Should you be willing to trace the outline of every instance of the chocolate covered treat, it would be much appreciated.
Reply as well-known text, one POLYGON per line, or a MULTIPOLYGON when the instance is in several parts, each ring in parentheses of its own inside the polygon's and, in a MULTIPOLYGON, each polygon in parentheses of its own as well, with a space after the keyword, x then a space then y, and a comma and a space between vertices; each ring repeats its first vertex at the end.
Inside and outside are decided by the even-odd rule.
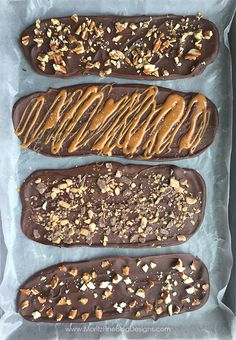
POLYGON ((185 158, 197 155, 203 151, 213 142, 218 123, 218 114, 215 105, 203 95, 198 93, 183 93, 155 86, 137 85, 84 84, 58 89, 50 89, 46 92, 35 93, 20 99, 13 108, 13 121, 16 135, 20 138, 22 147, 31 149, 42 154, 53 156, 84 156, 90 154, 94 154, 123 157, 137 159, 160 160, 159 161, 185 158))
POLYGON ((131 79, 164 80, 188 77, 199 75, 207 66, 215 60, 219 47, 219 34, 215 24, 199 16, 177 16, 173 15, 151 16, 99 16, 81 16, 76 14, 70 17, 46 19, 42 21, 38 20, 23 32, 20 39, 24 54, 36 72, 44 75, 64 78, 74 76, 93 75, 118 77, 131 79))
POLYGON ((18 311, 27 320, 38 322, 84 322, 99 321, 122 318, 141 320, 149 318, 155 320, 165 316, 171 316, 200 309, 206 302, 209 295, 209 279, 207 269, 201 260, 189 254, 171 254, 169 255, 152 256, 140 258, 118 257, 99 259, 81 262, 63 263, 50 267, 39 272, 27 280, 22 286, 19 291, 17 302, 18 311))
POLYGON ((41 170, 34 173, 23 183, 20 192, 22 203, 22 230, 28 238, 44 244, 69 247, 74 246, 112 247, 157 247, 177 245, 187 241, 198 229, 203 219, 205 207, 205 185, 203 179, 196 171, 168 165, 155 166, 133 165, 123 165, 116 163, 106 163, 104 164, 92 164, 71 169, 51 170, 41 170))

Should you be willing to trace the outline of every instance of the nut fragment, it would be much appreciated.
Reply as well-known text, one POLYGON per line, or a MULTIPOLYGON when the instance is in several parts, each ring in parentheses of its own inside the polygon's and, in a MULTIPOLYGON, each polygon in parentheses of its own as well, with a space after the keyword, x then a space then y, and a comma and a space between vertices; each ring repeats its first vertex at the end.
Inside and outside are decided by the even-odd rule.
POLYGON ((122 274, 126 276, 128 276, 130 272, 130 267, 126 266, 122 268, 122 274))
POLYGON ((128 26, 128 22, 123 23, 119 22, 117 22, 115 23, 116 33, 124 31, 127 27, 128 26))
POLYGON ((29 289, 27 289, 21 288, 20 291, 23 295, 28 296, 31 294, 31 290, 29 289))
POLYGON ((67 297, 63 297, 58 301, 57 305, 63 306, 64 305, 71 305, 71 300, 66 298, 67 297))
POLYGON ((88 303, 88 299, 86 298, 81 298, 79 301, 84 305, 88 303))
POLYGON ((142 270, 146 273, 148 271, 149 267, 146 263, 143 267, 142 265, 142 270))
POLYGON ((196 203, 197 201, 197 199, 193 197, 187 196, 186 199, 187 204, 192 205, 196 203))
POLYGON ((204 33, 204 38, 207 40, 211 39, 212 35, 213 37, 213 32, 212 31, 208 31, 204 33))
POLYGON ((37 295, 41 292, 36 288, 35 287, 31 288, 31 290, 32 294, 33 292, 33 295, 37 295))
POLYGON ((57 313, 56 316, 56 321, 61 321, 63 317, 63 314, 61 313, 57 313))
POLYGON ((77 54, 81 54, 85 52, 84 46, 82 42, 78 42, 77 45, 73 50, 73 52, 75 52, 77 54))
POLYGON ((115 274, 112 280, 112 282, 116 284, 120 282, 122 280, 122 276, 118 274, 115 274))
POLYGON ((65 273, 66 271, 67 273, 67 269, 65 265, 61 265, 60 267, 59 265, 59 270, 65 273))
POLYGON ((22 44, 25 46, 27 46, 29 43, 29 38, 31 37, 27 36, 23 36, 21 40, 22 44))
POLYGON ((29 301, 27 300, 25 300, 21 303, 20 307, 23 309, 27 308, 29 305, 29 301))
POLYGON ((101 319, 102 319, 103 313, 104 312, 100 309, 96 309, 95 314, 96 318, 101 319))
POLYGON ((53 67, 56 72, 59 72, 65 74, 67 73, 67 71, 65 67, 61 65, 53 64, 53 67))
POLYGON ((202 287, 203 290, 206 291, 209 289, 209 284, 203 284, 202 287))
POLYGON ((89 273, 85 272, 84 274, 83 272, 82 278, 85 283, 88 283, 91 279, 91 275, 89 273))
POLYGON ((111 295, 112 297, 112 293, 113 294, 111 290, 107 289, 104 291, 103 298, 107 298, 106 299, 110 297, 111 295))
POLYGON ((186 236, 182 235, 177 235, 177 240, 181 242, 185 242, 186 240, 186 236))
POLYGON ((41 313, 37 311, 36 311, 32 313, 33 319, 35 320, 41 317, 41 313))
POLYGON ((145 298, 145 291, 143 289, 139 288, 135 293, 136 295, 142 298, 145 298))
POLYGON ((46 310, 46 315, 47 313, 48 318, 52 318, 53 316, 53 310, 54 309, 50 308, 46 310))
POLYGON ((76 319, 75 318, 77 315, 77 309, 73 309, 69 312, 68 317, 68 318, 72 319, 76 319))
POLYGON ((198 299, 194 299, 192 303, 192 306, 197 306, 201 304, 200 300, 198 299))
POLYGON ((153 309, 153 305, 147 302, 145 307, 145 311, 146 313, 150 313, 153 309))
POLYGON ((81 316, 82 320, 85 321, 89 318, 89 313, 83 313, 81 316))
POLYGON ((125 58, 125 57, 124 53, 118 50, 112 50, 109 54, 110 58, 111 58, 115 60, 120 60, 121 58, 121 60, 125 58))
POLYGON ((162 314, 163 310, 164 309, 160 306, 155 309, 157 315, 158 315, 162 314))
POLYGON ((39 296, 38 295, 38 299, 39 303, 43 304, 44 303, 46 302, 46 298, 39 296))
POLYGON ((51 280, 50 284, 52 288, 52 289, 56 288, 59 282, 59 277, 56 275, 54 275, 51 280))
POLYGON ((169 292, 166 291, 162 293, 162 297, 166 305, 170 304, 171 302, 171 297, 169 292))
POLYGON ((199 57, 201 56, 201 51, 200 51, 197 49, 192 49, 188 51, 185 57, 186 60, 195 60, 199 57))
POLYGON ((71 17, 71 18, 75 23, 79 23, 78 22, 79 19, 77 14, 73 14, 71 17))
POLYGON ((193 260, 192 265, 191 263, 190 267, 194 272, 197 268, 197 261, 193 260))
POLYGON ((185 271, 185 266, 184 268, 183 263, 181 259, 178 259, 177 263, 176 264, 173 268, 173 269, 177 269, 178 271, 182 273, 183 272, 185 271))
POLYGON ((134 300, 129 302, 129 306, 130 308, 134 308, 136 306, 137 302, 134 300))
POLYGON ((110 263, 108 260, 104 260, 101 265, 103 267, 101 268, 105 268, 109 267, 110 263))
POLYGON ((75 277, 76 276, 78 275, 78 270, 75 268, 70 268, 72 269, 68 270, 69 274, 75 277))
POLYGON ((195 290, 194 286, 189 286, 189 287, 185 289, 188 294, 192 294, 196 291, 195 290))

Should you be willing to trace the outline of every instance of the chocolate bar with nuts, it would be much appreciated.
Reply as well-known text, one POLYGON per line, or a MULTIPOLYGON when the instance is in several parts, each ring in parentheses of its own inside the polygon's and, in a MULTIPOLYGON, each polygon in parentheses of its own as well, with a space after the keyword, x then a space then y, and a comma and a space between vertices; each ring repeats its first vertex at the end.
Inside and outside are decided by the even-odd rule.
POLYGON ((84 84, 58 89, 50 89, 46 92, 35 93, 20 99, 13 108, 13 122, 16 134, 21 141, 21 146, 46 155, 55 156, 84 156, 90 154, 95 154, 139 159, 162 160, 181 159, 197 155, 204 151, 213 141, 218 124, 218 113, 214 104, 201 93, 188 93, 178 92, 156 86, 135 85, 84 84))
POLYGON ((80 246, 107 247, 160 247, 180 244, 188 240, 198 229, 203 219, 205 207, 205 184, 203 179, 196 171, 169 165, 150 166, 129 164, 131 165, 124 165, 117 163, 107 163, 103 164, 92 164, 70 169, 35 171, 23 184, 20 191, 22 206, 22 230, 29 239, 45 244, 63 247, 80 246))
POLYGON ((22 33, 20 39, 23 52, 35 71, 43 75, 63 78, 75 76, 93 75, 118 77, 131 79, 164 80, 189 77, 199 75, 211 63, 215 60, 219 49, 219 35, 218 30, 214 24, 200 16, 177 16, 173 15, 149 16, 81 16, 76 14, 70 17, 54 18, 40 21, 39 19, 22 33))
POLYGON ((20 288, 17 301, 18 312, 27 320, 38 322, 89 322, 123 318, 140 320, 149 318, 155 320, 165 316, 172 316, 186 312, 194 311, 202 307, 207 301, 209 294, 209 279, 207 269, 201 260, 189 254, 168 254, 170 255, 150 256, 141 258, 115 257, 79 262, 62 263, 42 270, 27 280, 20 288))

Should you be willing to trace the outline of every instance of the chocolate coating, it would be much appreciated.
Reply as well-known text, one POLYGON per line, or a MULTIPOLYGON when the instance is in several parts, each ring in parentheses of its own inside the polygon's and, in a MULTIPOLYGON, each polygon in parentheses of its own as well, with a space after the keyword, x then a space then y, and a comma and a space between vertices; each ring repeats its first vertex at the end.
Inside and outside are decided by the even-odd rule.
POLYGON ((156 86, 134 85, 84 84, 58 89, 50 89, 46 92, 39 92, 22 98, 15 103, 13 110, 13 122, 16 134, 22 142, 21 146, 46 155, 63 157, 68 156, 84 156, 90 154, 99 154, 137 159, 159 160, 161 161, 186 158, 200 154, 213 142, 218 124, 218 113, 214 104, 202 94, 178 92, 156 86))
POLYGON ((186 241, 194 234, 201 224, 204 215, 205 205, 205 184, 203 179, 196 171, 169 165, 154 166, 134 165, 122 165, 118 163, 106 163, 104 164, 92 164, 70 169, 52 170, 42 170, 34 172, 22 185, 20 192, 22 204, 22 217, 21 224, 24 234, 29 238, 40 243, 51 245, 68 247, 75 246, 112 247, 159 247, 176 245, 186 241))
POLYGON ((30 321, 41 322, 89 322, 123 318, 140 320, 150 318, 154 320, 164 317, 193 311, 202 307, 206 302, 209 296, 209 278, 207 269, 201 260, 189 254, 170 254, 166 255, 145 257, 137 259, 126 257, 117 257, 94 259, 89 261, 64 263, 47 268, 35 274, 24 283, 19 291, 17 299, 17 308, 22 317, 30 321))
POLYGON ((38 20, 23 32, 20 39, 23 52, 35 71, 43 75, 63 78, 68 77, 89 75, 112 76, 131 79, 160 79, 164 80, 189 77, 201 74, 206 66, 214 61, 219 49, 219 34, 215 25, 211 22, 198 16, 187 16, 189 17, 171 15, 157 16, 135 16, 131 17, 117 16, 80 16, 76 16, 54 19, 38 20))

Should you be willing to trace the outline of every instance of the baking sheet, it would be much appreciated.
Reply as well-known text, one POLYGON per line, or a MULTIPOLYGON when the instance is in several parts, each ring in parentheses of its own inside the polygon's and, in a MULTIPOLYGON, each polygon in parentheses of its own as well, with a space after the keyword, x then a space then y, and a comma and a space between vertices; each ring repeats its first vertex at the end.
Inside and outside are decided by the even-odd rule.
MULTIPOLYGON (((0 306, 5 311, 0 321, 2 339, 78 339, 86 336, 90 339, 117 338, 138 338, 183 339, 232 339, 236 331, 234 314, 221 302, 229 279, 232 265, 232 259, 228 221, 229 171, 232 140, 232 96, 230 55, 227 45, 227 35, 235 6, 235 0, 99 0, 69 0, 20 0, 16 1, 1 0, 0 13, 1 45, 1 76, 0 91, 1 95, 0 132, 0 199, 2 228, 7 251, 7 257, 4 275, 0 290, 0 306), (29 241, 22 233, 20 227, 21 206, 17 189, 24 178, 37 169, 46 168, 66 168, 106 159, 105 157, 91 157, 56 159, 38 155, 28 150, 20 150, 18 139, 14 136, 11 121, 11 109, 14 102, 20 97, 35 91, 45 91, 49 87, 59 87, 84 82, 112 82, 123 83, 127 81, 114 79, 105 80, 95 77, 77 78, 69 80, 51 79, 35 74, 25 60, 19 48, 18 41, 19 33, 37 18, 43 18, 70 15, 76 12, 82 14, 108 14, 131 15, 145 14, 149 15, 169 13, 180 14, 195 14, 200 11, 207 18, 215 22, 220 30, 222 43, 218 59, 198 78, 160 82, 144 82, 148 84, 155 84, 183 91, 201 91, 215 102, 219 110, 220 124, 214 144, 203 154, 196 158, 171 163, 180 166, 196 168, 205 179, 207 187, 207 200, 206 213, 201 229, 185 244, 174 247, 159 249, 94 249, 90 248, 62 249, 42 245, 29 241), (151 320, 139 321, 122 320, 73 325, 57 324, 36 324, 25 321, 15 311, 15 295, 20 284, 36 271, 61 261, 75 261, 100 256, 116 255, 141 256, 165 253, 171 252, 189 252, 200 257, 208 267, 211 281, 211 294, 208 303, 198 311, 160 320, 156 322, 151 320)), ((122 163, 139 163, 132 161, 122 160, 122 163)))

